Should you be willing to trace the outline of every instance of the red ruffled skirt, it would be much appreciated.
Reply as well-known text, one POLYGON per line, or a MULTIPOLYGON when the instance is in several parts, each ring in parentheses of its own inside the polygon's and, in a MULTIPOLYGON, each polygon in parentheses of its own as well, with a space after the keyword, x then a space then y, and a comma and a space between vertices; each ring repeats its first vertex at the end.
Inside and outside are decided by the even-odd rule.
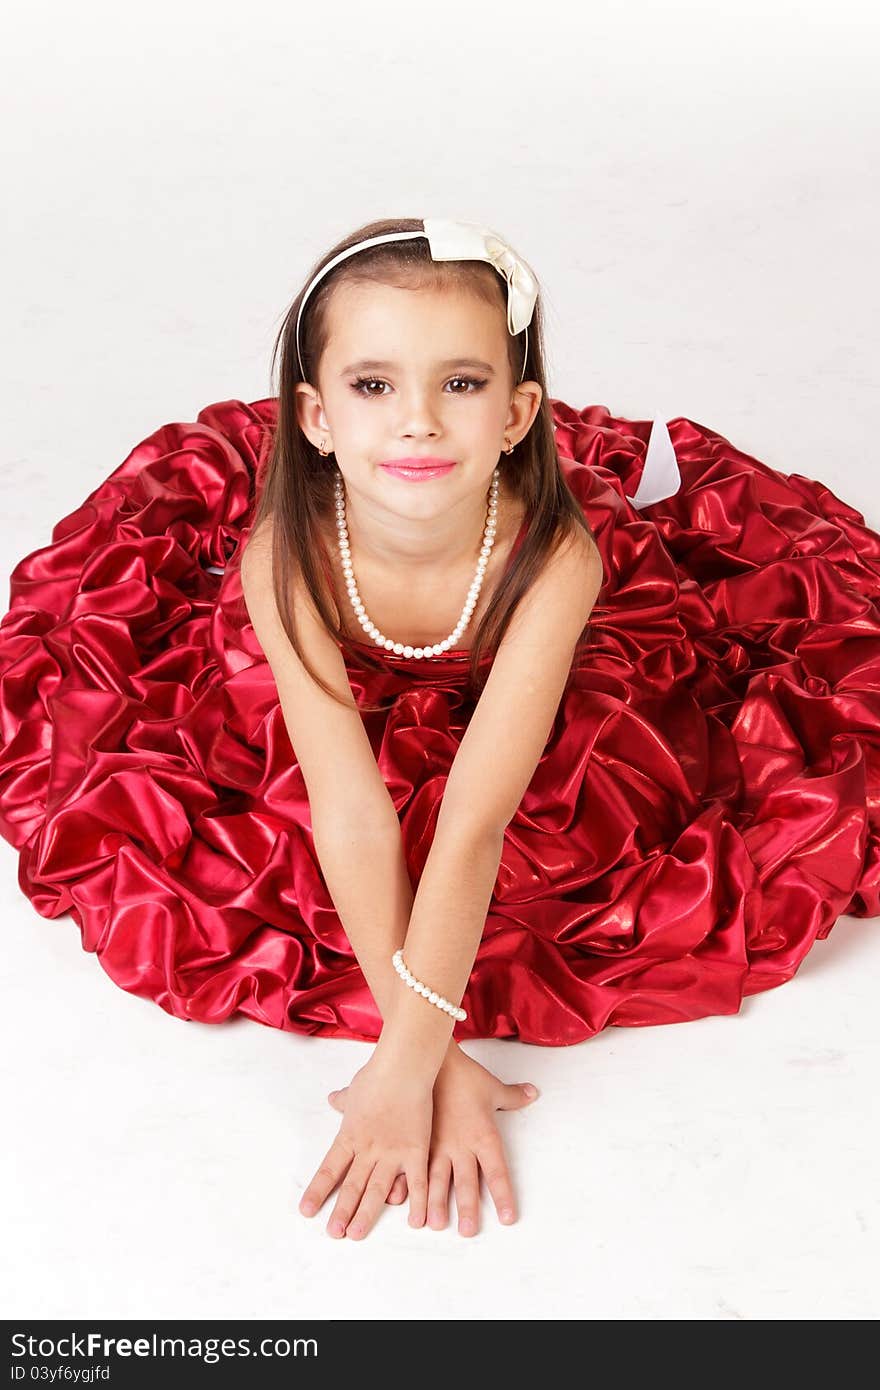
MULTIPOLYGON (((880 916, 880 536, 820 482, 775 471, 693 420, 633 421, 551 400, 562 467, 602 550, 606 578, 591 620, 591 633, 529 787, 506 831, 499 872, 455 1037, 512 1037, 552 1047, 583 1041, 608 1025, 643 1026, 737 1013, 745 996, 783 984, 840 915, 880 916)), ((382 1022, 327 889, 313 843, 306 790, 285 727, 273 678, 244 611, 237 568, 224 569, 250 527, 258 475, 277 416, 277 400, 220 402, 152 434, 11 574, 10 607, 0 623, 0 832, 19 852, 19 886, 44 918, 70 914, 110 978, 181 1019, 217 1023, 237 1013, 288 1031, 375 1040, 382 1022)), ((462 656, 421 661, 388 655, 380 672, 349 661, 354 696, 384 707, 363 719, 396 808, 414 887, 426 860, 446 777, 470 715, 462 656)))

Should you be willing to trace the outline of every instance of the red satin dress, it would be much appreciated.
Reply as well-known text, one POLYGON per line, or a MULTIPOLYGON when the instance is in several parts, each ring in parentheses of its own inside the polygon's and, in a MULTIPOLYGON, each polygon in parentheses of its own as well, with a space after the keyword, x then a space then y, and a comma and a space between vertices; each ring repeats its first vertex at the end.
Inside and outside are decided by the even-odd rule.
MULTIPOLYGON (((605 571, 589 638, 528 789, 506 831, 499 872, 455 1037, 512 1037, 548 1047, 579 1043, 609 1025, 644 1026, 738 1013, 744 997, 788 982, 816 940, 827 936, 839 915, 880 916, 880 536, 821 482, 776 471, 691 419, 635 421, 551 399, 561 466, 600 545, 605 571)), ((274 399, 212 403, 193 422, 166 424, 152 434, 11 573, 10 606, 0 625, 0 832, 19 852, 19 886, 42 917, 72 916, 89 950, 116 984, 184 1020, 218 1023, 237 1013, 281 1030, 371 1040, 382 1021, 320 872, 303 778, 287 734, 273 678, 242 606, 238 568, 226 566, 245 538, 278 407, 274 399)), ((381 652, 382 671, 347 662, 354 695, 383 708, 363 717, 396 811, 414 886, 428 855, 445 781, 473 707, 464 696, 465 651, 426 661, 381 652)))

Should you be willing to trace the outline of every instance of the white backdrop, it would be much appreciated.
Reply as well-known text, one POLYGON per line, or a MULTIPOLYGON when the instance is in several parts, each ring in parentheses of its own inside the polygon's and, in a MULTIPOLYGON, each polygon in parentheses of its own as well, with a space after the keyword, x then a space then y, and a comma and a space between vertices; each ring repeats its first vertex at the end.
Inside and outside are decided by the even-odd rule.
MULTIPOLYGON (((866 2, 608 3, 486 6, 390 4, 157 3, 137 8, 84 3, 17 5, 5 23, 0 132, 4 181, 0 570, 7 599, 9 571, 151 431, 217 400, 270 395, 269 352, 282 316, 313 260, 353 226, 380 216, 451 216, 497 227, 534 267, 542 284, 552 396, 636 418, 690 416, 778 469, 821 479, 880 529, 874 430, 878 399, 878 19, 866 2)), ((609 1028, 585 1045, 555 1050, 487 1040, 466 1047, 506 1080, 535 1080, 543 1095, 525 1111, 501 1116, 521 1217, 504 1229, 485 1193, 480 1234, 419 1230, 391 1206, 364 1242, 334 1241, 295 1207, 340 1122, 325 1098, 366 1060, 370 1045, 286 1035, 250 1022, 187 1026, 117 987, 82 949, 73 918, 41 919, 16 886, 17 854, 0 840, 0 894, 5 920, 2 1071, 11 1139, 3 1147, 6 1317, 725 1318, 875 1318, 879 1215, 876 1182, 879 923, 843 918, 785 987, 747 1000, 739 1016, 647 1029, 609 1028)))

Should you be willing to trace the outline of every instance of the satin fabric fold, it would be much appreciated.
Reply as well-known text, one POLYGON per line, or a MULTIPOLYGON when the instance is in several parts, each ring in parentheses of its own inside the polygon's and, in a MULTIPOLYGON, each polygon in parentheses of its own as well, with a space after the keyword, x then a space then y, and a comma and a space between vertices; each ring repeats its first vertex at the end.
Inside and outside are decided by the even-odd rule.
MULTIPOLYGON (((880 916, 880 536, 821 482, 771 469, 708 427, 681 416, 665 423, 681 483, 671 496, 637 506, 652 424, 551 400, 562 468, 599 542, 606 571, 590 634, 531 782, 505 834, 502 862, 455 1037, 513 1037, 550 1047, 580 1042, 609 1025, 646 1026, 737 1013, 745 996, 784 984, 840 915, 880 916)), ((219 1022, 237 1013, 287 1031, 374 1040, 382 1022, 321 875, 302 775, 293 755, 271 674, 242 606, 238 569, 226 566, 248 533, 257 479, 277 417, 276 399, 212 403, 193 421, 158 428, 11 573, 9 609, 0 623, 0 834, 19 851, 19 886, 44 918, 71 917, 110 978, 180 1019, 219 1022)), ((425 864, 447 776, 472 709, 464 695, 465 654, 425 662, 385 653, 379 673, 349 659, 354 695, 384 708, 363 718, 397 811, 413 883, 425 864)))

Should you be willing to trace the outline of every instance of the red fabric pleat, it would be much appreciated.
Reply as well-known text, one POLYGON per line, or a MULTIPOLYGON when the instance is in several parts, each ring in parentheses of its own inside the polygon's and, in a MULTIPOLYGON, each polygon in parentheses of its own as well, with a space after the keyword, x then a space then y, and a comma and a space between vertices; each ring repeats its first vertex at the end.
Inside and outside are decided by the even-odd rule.
MULTIPOLYGON (((631 503, 644 466, 651 424, 551 400, 562 469, 598 542, 606 571, 590 634, 529 787, 505 834, 501 865, 455 1037, 512 1037, 553 1047, 583 1041, 608 1025, 643 1026, 737 1013, 744 997, 785 983, 840 915, 880 916, 880 536, 821 482, 772 469, 709 428, 679 416, 667 424, 682 480, 677 493, 638 511, 631 503)), ((218 1023, 237 1013, 288 1031, 374 1040, 381 1020, 325 884, 314 848, 306 790, 284 724, 273 678, 243 608, 237 567, 224 568, 248 532, 258 474, 277 418, 277 400, 213 403, 192 423, 167 423, 148 438, 11 573, 9 609, 0 623, 0 832, 19 852, 19 886, 44 918, 70 915, 110 978, 179 1018, 218 1023)), ((456 651, 429 662, 383 654, 381 672, 348 659, 355 697, 384 708, 363 718, 397 811, 414 883, 425 863, 446 778, 473 707, 464 695, 466 657, 456 651)))

